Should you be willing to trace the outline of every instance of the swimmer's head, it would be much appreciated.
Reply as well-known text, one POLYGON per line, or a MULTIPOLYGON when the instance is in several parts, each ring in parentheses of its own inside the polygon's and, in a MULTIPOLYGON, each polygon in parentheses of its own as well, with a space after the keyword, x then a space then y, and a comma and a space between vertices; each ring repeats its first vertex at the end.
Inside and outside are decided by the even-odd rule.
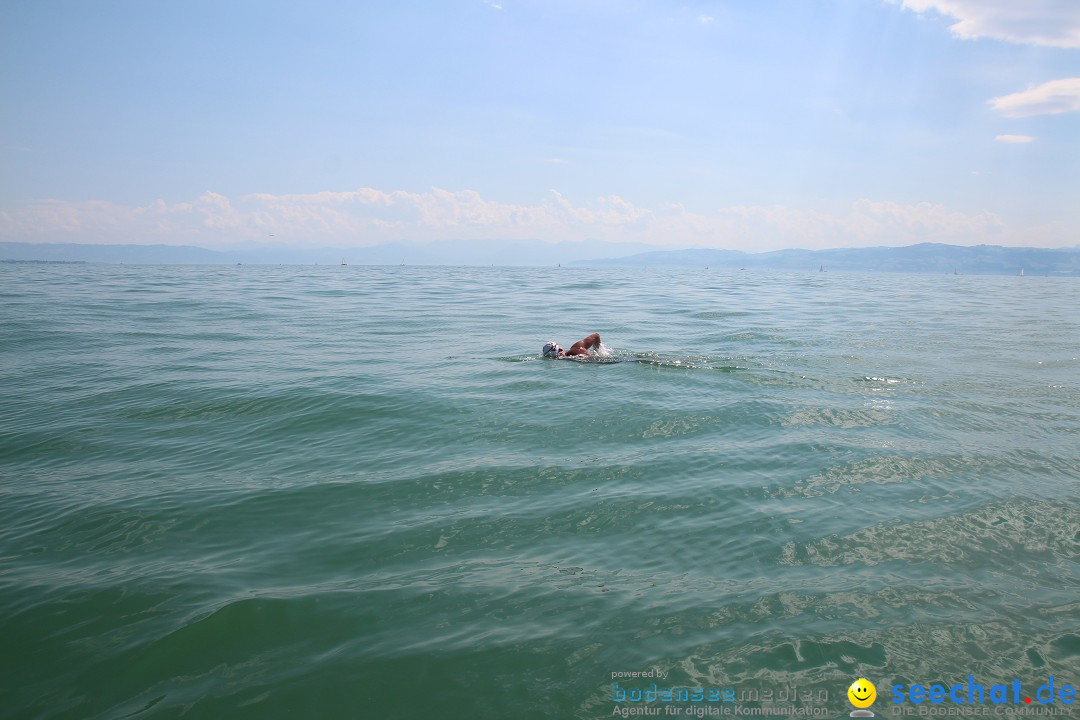
POLYGON ((542 352, 545 357, 550 357, 557 358, 562 349, 555 341, 550 341, 544 345, 542 352))

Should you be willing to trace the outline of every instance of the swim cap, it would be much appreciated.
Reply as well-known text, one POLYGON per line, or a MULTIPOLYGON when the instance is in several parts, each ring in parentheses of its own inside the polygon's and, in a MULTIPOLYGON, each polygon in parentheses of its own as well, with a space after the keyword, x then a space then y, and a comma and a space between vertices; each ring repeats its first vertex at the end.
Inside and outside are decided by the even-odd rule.
POLYGON ((561 349, 554 341, 550 341, 544 345, 542 352, 545 357, 558 357, 559 352, 561 349))

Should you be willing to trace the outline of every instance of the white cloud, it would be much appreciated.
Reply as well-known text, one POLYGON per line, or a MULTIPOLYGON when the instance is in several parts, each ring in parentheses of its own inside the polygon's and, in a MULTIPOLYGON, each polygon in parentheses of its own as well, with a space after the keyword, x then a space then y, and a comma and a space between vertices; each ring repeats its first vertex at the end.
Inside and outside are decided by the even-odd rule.
POLYGON ((996 141, 1004 143, 1016 144, 1029 143, 1033 142, 1036 139, 1032 136, 1013 134, 1003 134, 995 137, 996 141))
POLYGON ((850 227, 865 244, 869 244, 882 237, 899 239, 901 244, 935 241, 962 244, 972 244, 992 241, 1006 229, 1005 223, 998 215, 985 211, 970 216, 942 205, 925 202, 911 205, 862 199, 855 203, 849 223, 850 227))
POLYGON ((1039 115, 1050 115, 1080 111, 1080 76, 1050 81, 1024 91, 994 98, 989 102, 993 107, 1008 117, 1025 117, 1039 115))
POLYGON ((708 15, 704 15, 700 15, 698 19, 699 23, 704 25, 714 22, 714 17, 708 15))
POLYGON ((1063 228, 1051 228, 1034 235, 1031 228, 1009 228, 1000 216, 986 211, 970 214, 931 203, 906 204, 865 199, 855 201, 846 212, 832 213, 781 206, 727 206, 708 212, 693 212, 674 202, 655 209, 642 207, 614 194, 576 203, 555 190, 537 202, 522 205, 487 199, 474 190, 412 192, 363 189, 287 195, 253 194, 234 199, 209 191, 193 201, 170 204, 161 200, 139 208, 104 202, 69 203, 51 199, 0 212, 0 239, 39 242, 154 243, 191 244, 214 248, 232 248, 264 242, 272 233, 275 242, 297 246, 355 247, 395 241, 514 240, 578 241, 593 238, 605 241, 638 242, 671 247, 724 247, 758 251, 795 247, 814 248, 909 244, 929 241, 962 244, 991 243, 1029 245, 1037 241, 1045 246, 1072 244, 1076 239, 1063 228))
POLYGON ((990 38, 1015 43, 1064 48, 1080 48, 1080 4, 1074 0, 889 0, 917 13, 935 12, 957 19, 949 30, 960 39, 990 38))

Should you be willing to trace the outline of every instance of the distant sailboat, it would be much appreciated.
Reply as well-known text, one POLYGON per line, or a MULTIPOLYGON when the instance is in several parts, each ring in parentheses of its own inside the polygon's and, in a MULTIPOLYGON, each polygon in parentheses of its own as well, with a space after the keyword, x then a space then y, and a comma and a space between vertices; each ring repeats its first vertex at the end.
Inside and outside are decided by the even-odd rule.
POLYGON ((819 268, 819 272, 824 272, 824 267, 822 264, 819 268))
POLYGON ((347 264, 346 260, 343 257, 340 263, 341 266, 346 266, 347 264))
POLYGON ((1022 267, 1019 272, 1018 276, 1023 277, 1024 275, 1024 270, 1022 267))

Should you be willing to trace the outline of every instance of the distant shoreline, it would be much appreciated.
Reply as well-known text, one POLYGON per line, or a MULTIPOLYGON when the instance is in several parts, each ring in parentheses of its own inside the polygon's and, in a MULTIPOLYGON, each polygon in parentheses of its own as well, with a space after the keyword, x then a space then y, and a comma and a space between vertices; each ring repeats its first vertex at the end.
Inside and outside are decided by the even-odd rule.
POLYGON ((718 270, 763 270, 823 273, 834 272, 867 272, 966 275, 1010 275, 1080 277, 1080 246, 1061 248, 1010 247, 990 245, 961 246, 936 243, 921 243, 909 246, 783 250, 756 252, 707 248, 641 251, 640 247, 530 241, 478 242, 448 240, 434 243, 402 243, 346 248, 304 248, 273 246, 221 251, 193 246, 64 244, 0 242, 0 262, 39 264, 97 263, 143 265, 342 265, 345 257, 349 266, 407 266, 592 267, 698 268, 718 270), (609 252, 616 256, 602 257, 609 252))

